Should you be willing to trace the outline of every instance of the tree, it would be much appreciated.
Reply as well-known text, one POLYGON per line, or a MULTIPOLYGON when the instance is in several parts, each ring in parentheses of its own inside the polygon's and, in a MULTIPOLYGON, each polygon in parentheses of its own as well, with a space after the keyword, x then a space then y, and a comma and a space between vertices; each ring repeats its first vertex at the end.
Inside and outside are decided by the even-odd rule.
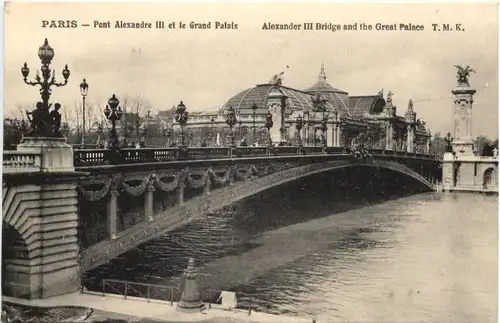
POLYGON ((29 124, 25 119, 9 118, 5 118, 3 124, 4 137, 3 148, 4 150, 8 150, 13 149, 15 145, 19 144, 23 136, 29 128, 29 124))
POLYGON ((431 144, 430 152, 441 158, 443 157, 445 152, 446 152, 447 143, 445 139, 446 138, 442 138, 440 133, 438 132, 434 134, 434 138, 432 139, 431 144))
POLYGON ((120 105, 123 111, 123 115, 119 122, 119 130, 125 142, 129 142, 131 137, 135 137, 135 140, 139 141, 144 122, 151 110, 151 106, 150 103, 139 95, 134 97, 130 96, 124 96, 121 100, 120 105))

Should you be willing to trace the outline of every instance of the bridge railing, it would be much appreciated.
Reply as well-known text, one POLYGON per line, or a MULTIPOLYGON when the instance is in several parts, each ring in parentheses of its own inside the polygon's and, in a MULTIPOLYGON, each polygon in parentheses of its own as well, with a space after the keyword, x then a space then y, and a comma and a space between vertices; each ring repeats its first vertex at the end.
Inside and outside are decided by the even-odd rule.
MULTIPOLYGON (((313 155, 324 154, 339 154, 344 153, 345 147, 328 147, 314 146, 310 147, 288 146, 279 146, 277 147, 197 147, 181 148, 177 147, 163 148, 125 148, 117 151, 109 149, 76 149, 74 152, 74 162, 75 166, 93 166, 115 164, 123 164, 146 163, 186 160, 218 159, 235 158, 243 158, 273 156, 313 155)), ((393 151, 389 151, 381 149, 369 149, 372 154, 390 157, 404 157, 427 158, 430 155, 415 153, 393 151)))
POLYGON ((29 152, 7 151, 3 151, 3 164, 2 162, 3 169, 3 173, 24 173, 41 172, 41 154, 36 152, 29 152))
POLYGON ((108 294, 120 295, 127 299, 127 297, 133 297, 142 298, 149 302, 152 300, 157 300, 170 302, 172 305, 180 297, 180 290, 174 286, 170 286, 150 284, 126 281, 110 279, 103 279, 101 288, 102 296, 104 297, 108 294))
MULTIPOLYGON (((111 279, 103 279, 101 283, 102 285, 101 289, 102 297, 106 297, 106 295, 120 296, 124 299, 131 298, 141 298, 148 302, 155 301, 169 302, 173 306, 175 302, 179 302, 182 291, 176 286, 170 286, 142 283, 111 279)), ((236 303, 234 310, 248 311, 249 316, 254 308, 259 304, 259 299, 258 295, 241 292, 235 292, 236 303)), ((200 288, 200 292, 201 301, 207 304, 208 309, 211 309, 213 305, 220 308, 223 300, 220 297, 223 291, 219 289, 205 288, 200 288)))

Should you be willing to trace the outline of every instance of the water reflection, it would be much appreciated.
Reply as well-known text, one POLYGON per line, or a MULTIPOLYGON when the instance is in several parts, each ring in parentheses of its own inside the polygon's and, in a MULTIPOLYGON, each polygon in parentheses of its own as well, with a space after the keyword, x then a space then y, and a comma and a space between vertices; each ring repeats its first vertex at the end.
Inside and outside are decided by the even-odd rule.
POLYGON ((175 284, 189 257, 194 255, 204 276, 199 279, 203 286, 227 289, 254 295, 253 305, 267 312, 317 316, 324 320, 369 322, 380 321, 438 321, 483 322, 496 320, 497 252, 497 198, 478 195, 437 194, 433 193, 402 197, 414 193, 414 187, 404 179, 384 178, 379 174, 343 172, 311 178, 270 191, 232 206, 229 210, 208 216, 147 244, 89 273, 97 281, 103 277, 167 284, 175 284), (380 176, 377 181, 362 181, 363 176, 380 176))

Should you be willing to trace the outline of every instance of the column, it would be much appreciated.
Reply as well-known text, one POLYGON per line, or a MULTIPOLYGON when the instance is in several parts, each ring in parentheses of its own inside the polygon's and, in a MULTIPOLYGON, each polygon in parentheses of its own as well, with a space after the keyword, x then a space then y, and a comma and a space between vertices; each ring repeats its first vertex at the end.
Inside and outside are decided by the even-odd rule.
POLYGON ((110 196, 108 201, 107 220, 108 228, 108 232, 110 239, 116 239, 117 215, 117 205, 119 193, 116 189, 117 188, 114 188, 110 189, 110 196))
POLYGON ((386 135, 385 142, 386 142, 386 146, 385 149, 388 150, 392 150, 392 144, 391 146, 392 138, 392 126, 390 124, 385 126, 386 128, 386 132, 385 130, 386 135))
POLYGON ((334 132, 334 125, 330 123, 327 126, 326 138, 327 140, 327 146, 333 146, 335 145, 334 140, 335 137, 334 132))
POLYGON ((340 125, 338 124, 336 125, 335 126, 335 130, 337 133, 336 138, 337 142, 336 146, 339 147, 341 146, 341 140, 340 142, 341 137, 340 130, 340 125))
POLYGON ((153 221, 153 217, 154 213, 153 209, 154 197, 154 193, 155 189, 153 184, 152 183, 148 183, 146 188, 145 199, 145 219, 150 222, 153 221))
POLYGON ((415 152, 414 141, 414 136, 415 136, 413 127, 410 125, 408 125, 407 128, 407 152, 411 152, 411 153, 415 152))

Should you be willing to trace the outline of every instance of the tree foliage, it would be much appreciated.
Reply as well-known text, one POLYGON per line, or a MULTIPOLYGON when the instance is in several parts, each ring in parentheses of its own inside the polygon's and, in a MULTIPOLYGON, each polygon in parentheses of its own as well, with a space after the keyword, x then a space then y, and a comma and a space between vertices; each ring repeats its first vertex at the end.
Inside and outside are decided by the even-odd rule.
POLYGON ((15 145, 19 144, 24 134, 28 130, 29 126, 27 121, 23 119, 11 118, 5 118, 3 124, 3 130, 4 134, 3 139, 4 139, 3 144, 3 149, 6 150, 14 149, 15 145))

